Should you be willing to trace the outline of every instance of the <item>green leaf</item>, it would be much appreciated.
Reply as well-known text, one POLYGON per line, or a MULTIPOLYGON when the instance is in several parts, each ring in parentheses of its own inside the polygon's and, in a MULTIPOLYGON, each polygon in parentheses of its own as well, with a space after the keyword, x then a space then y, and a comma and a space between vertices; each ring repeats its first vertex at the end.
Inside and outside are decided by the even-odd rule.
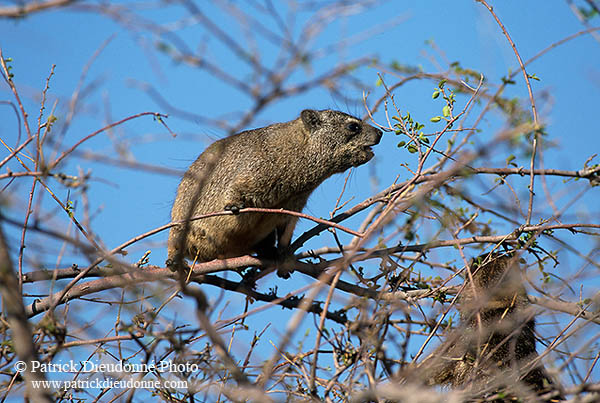
POLYGON ((434 116, 436 117, 432 117, 430 120, 430 121, 435 123, 440 121, 443 118, 440 116, 434 116))
POLYGON ((439 82, 438 87, 438 88, 442 89, 447 81, 446 79, 443 79, 439 82))
POLYGON ((446 107, 445 105, 442 111, 444 117, 448 117, 450 116, 450 112, 451 112, 450 108, 447 104, 446 107))
POLYGON ((507 77, 502 77, 501 79, 503 83, 505 86, 510 84, 514 84, 517 83, 513 80, 507 77))
POLYGON ((410 144, 409 146, 408 144, 407 150, 411 153, 415 153, 419 150, 417 148, 414 144, 410 144))
POLYGON ((436 90, 432 95, 432 99, 437 99, 439 96, 440 95, 440 91, 438 90, 436 90))
POLYGON ((578 7, 578 9, 581 14, 584 18, 586 20, 588 20, 592 18, 598 14, 598 12, 593 8, 587 9, 583 7, 578 7))
POLYGON ((406 143, 405 141, 400 141, 397 146, 399 148, 404 147, 406 143))

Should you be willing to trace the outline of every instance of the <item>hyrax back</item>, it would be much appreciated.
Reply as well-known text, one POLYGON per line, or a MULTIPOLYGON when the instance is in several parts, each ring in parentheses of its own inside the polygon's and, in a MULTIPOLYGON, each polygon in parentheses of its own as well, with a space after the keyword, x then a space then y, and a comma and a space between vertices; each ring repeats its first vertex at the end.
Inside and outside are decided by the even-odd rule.
POLYGON ((519 265, 515 257, 508 254, 485 254, 476 259, 469 269, 472 282, 467 274, 465 289, 459 298, 458 304, 461 320, 458 331, 453 334, 426 360, 421 364, 426 368, 425 377, 430 384, 449 384, 453 386, 479 385, 492 394, 499 390, 503 390, 510 395, 524 397, 547 392, 555 388, 541 363, 532 363, 537 359, 534 316, 522 280, 519 265))
MULTIPOLYGON (((303 209, 311 192, 328 177, 365 163, 373 157, 371 147, 380 141, 381 131, 345 113, 329 110, 304 110, 296 120, 242 132, 214 142, 198 157, 185 174, 178 188, 171 215, 173 221, 185 221, 192 217, 225 210, 236 212, 245 207, 276 208, 298 211, 303 209)), ((207 218, 189 222, 189 231, 185 240, 184 223, 171 228, 168 243, 168 264, 173 264, 187 258, 201 262, 253 253, 265 254, 274 252, 276 238, 282 247, 288 246, 296 221, 293 217, 281 214, 247 213, 207 218)))

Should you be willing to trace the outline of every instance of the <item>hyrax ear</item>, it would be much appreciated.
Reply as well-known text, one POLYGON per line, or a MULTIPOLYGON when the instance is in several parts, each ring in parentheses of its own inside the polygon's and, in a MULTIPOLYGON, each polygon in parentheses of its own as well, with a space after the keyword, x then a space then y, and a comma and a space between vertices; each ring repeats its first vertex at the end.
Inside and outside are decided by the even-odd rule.
POLYGON ((319 112, 314 110, 307 109, 302 111, 300 116, 304 125, 307 130, 311 132, 318 128, 321 124, 321 120, 319 114, 319 112))

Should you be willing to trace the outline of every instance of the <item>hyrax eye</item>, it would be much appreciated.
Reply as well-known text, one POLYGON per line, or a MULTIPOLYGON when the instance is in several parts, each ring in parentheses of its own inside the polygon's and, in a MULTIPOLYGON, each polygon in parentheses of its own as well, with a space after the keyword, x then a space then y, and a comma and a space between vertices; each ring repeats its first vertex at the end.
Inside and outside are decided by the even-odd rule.
POLYGON ((361 127, 358 123, 354 122, 352 122, 347 125, 347 129, 351 132, 355 134, 360 132, 361 128, 361 127))

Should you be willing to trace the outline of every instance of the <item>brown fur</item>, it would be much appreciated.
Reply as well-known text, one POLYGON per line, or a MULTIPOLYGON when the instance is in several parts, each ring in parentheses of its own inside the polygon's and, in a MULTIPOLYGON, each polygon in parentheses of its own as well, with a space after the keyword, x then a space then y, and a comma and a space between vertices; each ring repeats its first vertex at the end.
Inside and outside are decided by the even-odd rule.
MULTIPOLYGON (((304 110, 298 119, 240 133, 215 142, 206 149, 190 167, 180 183, 172 210, 172 221, 184 221, 194 216, 226 210, 236 212, 245 207, 280 208, 301 212, 313 190, 331 175, 364 164, 374 156, 370 148, 379 142, 382 132, 356 118, 341 112, 329 110, 304 110)), ((187 258, 201 262, 253 253, 268 255, 274 253, 276 238, 281 249, 288 246, 297 219, 289 215, 277 214, 247 213, 214 217, 189 222, 189 229, 183 224, 171 228, 168 243, 168 266, 187 258), (182 239, 188 229, 186 240, 182 239)))
POLYGON ((467 277, 466 284, 458 303, 461 321, 457 331, 449 335, 448 339, 420 366, 426 370, 424 377, 429 384, 446 384, 455 387, 477 386, 481 390, 487 390, 489 396, 501 391, 508 396, 506 401, 511 401, 514 396, 530 401, 535 401, 536 396, 556 389, 541 363, 530 365, 538 356, 536 349, 534 313, 529 303, 521 277, 520 267, 515 257, 505 254, 480 255, 470 267, 472 280, 467 277))

